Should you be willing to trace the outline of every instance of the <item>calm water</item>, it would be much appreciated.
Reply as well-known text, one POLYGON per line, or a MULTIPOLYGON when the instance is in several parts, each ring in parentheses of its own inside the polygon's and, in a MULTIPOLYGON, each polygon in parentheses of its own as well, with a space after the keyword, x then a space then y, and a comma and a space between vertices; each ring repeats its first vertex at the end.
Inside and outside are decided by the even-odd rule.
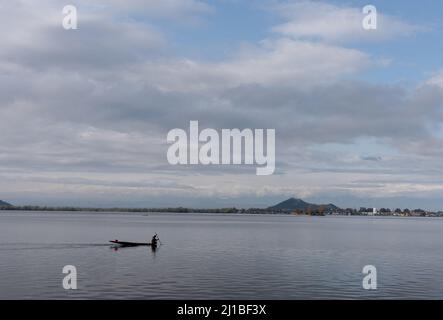
POLYGON ((380 298, 443 298, 443 218, 315 217, 271 216, 163 214, 138 215, 120 214, 9 212, 2 211, 0 215, 0 299, 72 298, 117 299, 310 299, 328 298, 345 299, 380 298), (106 242, 112 239, 132 241, 147 241, 157 231, 163 244, 155 253, 145 247, 115 249, 106 242), (378 291, 362 290, 362 267, 368 264, 376 265, 378 273, 378 291), (78 272, 78 290, 65 291, 62 286, 62 268, 66 265, 75 265, 78 272))

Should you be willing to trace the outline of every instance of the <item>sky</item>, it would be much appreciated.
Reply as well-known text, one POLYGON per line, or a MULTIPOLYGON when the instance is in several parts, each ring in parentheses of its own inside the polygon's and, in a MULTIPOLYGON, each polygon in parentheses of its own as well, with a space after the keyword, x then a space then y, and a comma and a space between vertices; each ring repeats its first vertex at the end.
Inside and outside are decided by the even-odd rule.
POLYGON ((0 199, 16 204, 121 207, 267 207, 292 196, 318 203, 333 203, 342 207, 373 207, 443 209, 443 58, 443 3, 434 1, 392 1, 222 0, 128 0, 0 1, 0 199), (174 128, 188 129, 190 120, 197 120, 202 128, 270 128, 276 130, 276 169, 273 175, 257 176, 252 166, 172 166, 167 161, 167 133, 174 128), (77 7, 78 30, 64 30, 62 8, 68 4, 77 7), (363 6, 375 5, 378 14, 376 31, 362 29, 363 6))

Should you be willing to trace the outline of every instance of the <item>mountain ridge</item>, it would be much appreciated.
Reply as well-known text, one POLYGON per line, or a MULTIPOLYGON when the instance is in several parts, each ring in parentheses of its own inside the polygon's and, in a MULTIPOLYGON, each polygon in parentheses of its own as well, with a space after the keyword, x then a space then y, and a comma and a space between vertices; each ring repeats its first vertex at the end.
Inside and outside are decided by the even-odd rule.
POLYGON ((2 200, 0 200, 0 207, 8 207, 12 206, 12 205, 2 200))
POLYGON ((309 203, 301 199, 299 199, 292 197, 277 204, 273 206, 267 208, 267 209, 276 210, 308 210, 306 209, 316 210, 322 208, 326 210, 333 210, 338 209, 340 208, 331 203, 327 204, 317 204, 309 203))

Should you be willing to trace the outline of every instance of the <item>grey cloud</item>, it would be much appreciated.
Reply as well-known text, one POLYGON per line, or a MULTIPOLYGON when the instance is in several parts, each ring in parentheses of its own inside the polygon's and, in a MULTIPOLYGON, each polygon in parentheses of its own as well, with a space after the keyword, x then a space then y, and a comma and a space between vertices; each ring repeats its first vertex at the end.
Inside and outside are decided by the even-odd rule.
POLYGON ((10 46, 7 42, 0 45, 2 49, 0 53, 0 58, 9 62, 18 64, 24 67, 40 70, 45 69, 58 69, 60 73, 75 72, 84 69, 86 75, 89 70, 127 65, 153 57, 161 53, 164 43, 161 35, 141 24, 110 21, 98 18, 82 21, 82 27, 76 30, 65 30, 57 25, 42 26, 33 28, 30 32, 37 41, 10 46))
POLYGON ((367 161, 374 161, 379 162, 377 161, 382 161, 382 157, 376 156, 362 156, 361 159, 367 161))
MULTIPOLYGON (((56 188, 63 183, 69 184, 68 192, 77 192, 83 196, 113 186, 119 190, 108 193, 114 195, 129 188, 144 189, 133 198, 174 190, 195 196, 248 197, 259 194, 321 194, 325 190, 336 194, 353 187, 349 182, 375 175, 390 175, 387 179, 395 183, 398 176, 409 175, 423 179, 429 176, 443 177, 440 165, 443 143, 436 131, 442 120, 443 89, 437 78, 416 88, 371 84, 342 78, 376 64, 368 55, 360 51, 334 45, 286 39, 267 39, 251 48, 220 62, 195 61, 176 56, 170 52, 163 36, 148 24, 128 20, 120 21, 95 11, 84 17, 80 29, 72 32, 63 30, 56 20, 43 21, 29 12, 20 13, 8 5, 13 17, 6 20, 16 37, 6 36, 0 47, 0 163, 2 172, 27 176, 25 180, 17 179, 17 190, 29 190, 23 186, 28 180, 30 189, 38 191, 41 185, 53 185, 43 192, 64 192, 56 188), (264 179, 255 178, 252 167, 173 167, 166 164, 166 133, 173 128, 188 128, 190 120, 198 120, 202 128, 274 128, 277 135, 277 175, 264 179), (393 155, 358 149, 358 139, 373 138, 377 143, 398 153, 393 155), (327 150, 327 144, 350 146, 345 151, 327 150), (154 183, 143 181, 131 175, 139 173, 153 178, 154 183), (52 174, 52 178, 30 177, 36 174, 52 174), (115 178, 116 173, 129 175, 124 181, 115 178), (19 29, 22 20, 24 30, 32 31, 26 36, 19 29), (171 183, 156 183, 169 178, 171 183), (313 146, 324 151, 312 151, 313 146)), ((200 2, 188 1, 190 13, 200 12, 200 2)), ((39 11, 59 15, 59 8, 48 5, 39 11)), ((128 10, 134 10, 142 2, 132 1, 128 10)), ((0 191, 8 191, 9 185, 3 184, 0 191)), ((159 11, 167 13, 167 3, 159 11)), ((115 8, 125 5, 114 3, 115 8)))

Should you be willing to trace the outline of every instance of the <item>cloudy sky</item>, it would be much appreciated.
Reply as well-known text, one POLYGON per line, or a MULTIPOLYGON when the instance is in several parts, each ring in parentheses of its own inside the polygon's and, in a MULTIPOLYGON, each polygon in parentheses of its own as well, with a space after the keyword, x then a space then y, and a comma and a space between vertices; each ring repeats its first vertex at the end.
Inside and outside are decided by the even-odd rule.
POLYGON ((378 29, 369 31, 362 29, 364 1, 190 0, 72 0, 68 2, 49 0, 0 0, 0 198, 15 204, 97 206, 123 206, 264 207, 293 196, 321 203, 331 202, 344 207, 373 206, 443 209, 443 31, 443 3, 429 0, 415 1, 396 0, 371 2, 378 10, 378 29), (276 130, 276 173, 271 176, 256 176, 254 166, 172 166, 168 164, 166 134, 173 128, 188 129, 190 120, 198 120, 202 128, 272 128, 276 130), (78 30, 64 30, 62 8, 68 4, 76 5, 78 12, 78 30))

